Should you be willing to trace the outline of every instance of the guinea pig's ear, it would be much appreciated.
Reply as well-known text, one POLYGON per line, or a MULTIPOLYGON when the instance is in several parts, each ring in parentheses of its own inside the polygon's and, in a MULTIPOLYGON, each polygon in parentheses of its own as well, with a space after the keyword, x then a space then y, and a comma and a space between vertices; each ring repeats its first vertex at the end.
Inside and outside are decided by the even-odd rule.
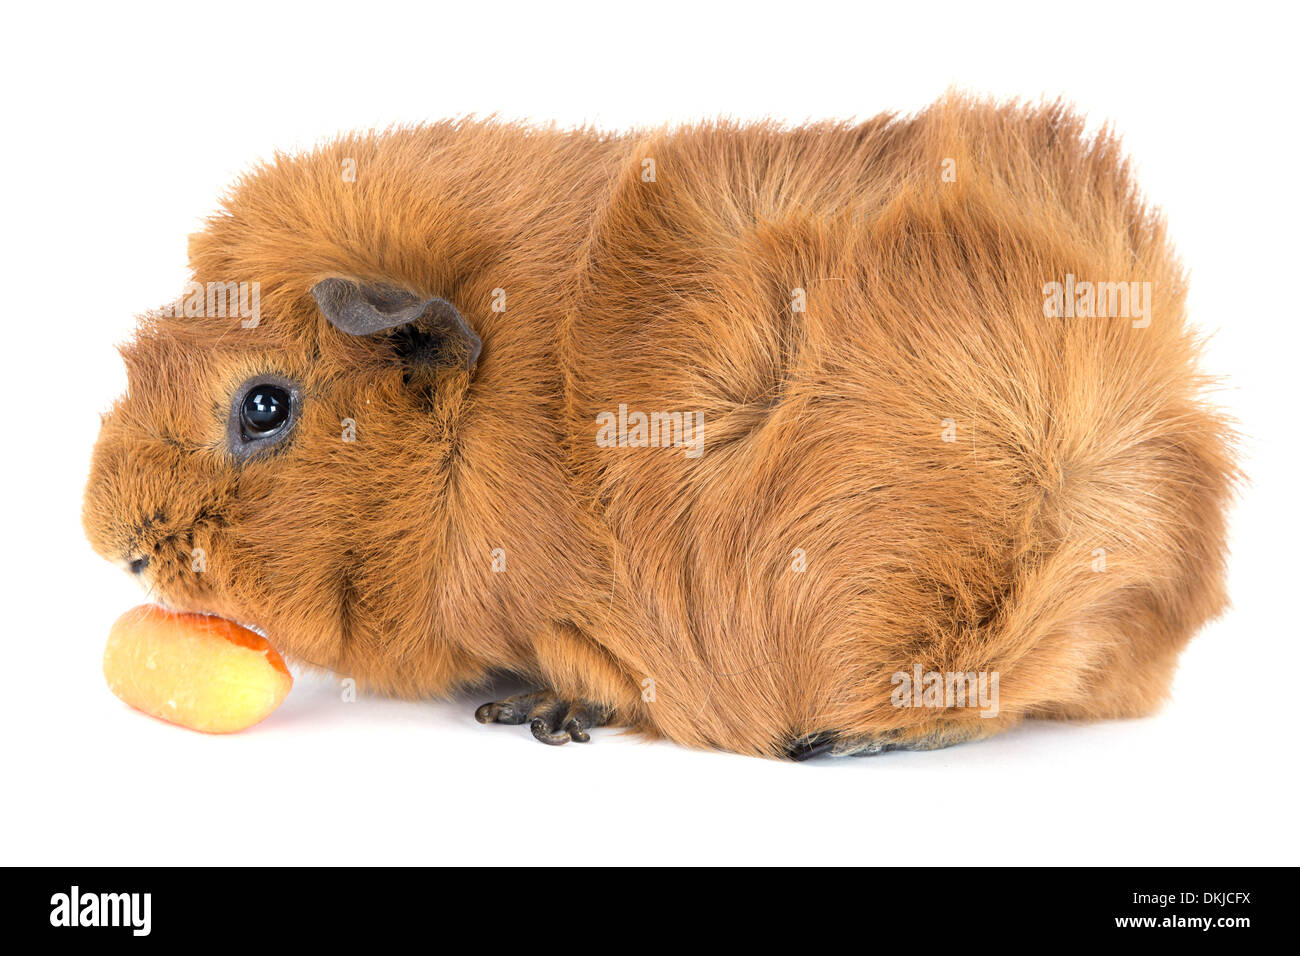
POLYGON ((399 353, 408 364, 425 368, 459 366, 472 371, 481 352, 481 340, 450 302, 437 297, 421 299, 402 289, 378 283, 358 283, 332 276, 315 284, 311 291, 322 313, 333 326, 350 335, 372 335, 389 331, 397 341, 399 353))

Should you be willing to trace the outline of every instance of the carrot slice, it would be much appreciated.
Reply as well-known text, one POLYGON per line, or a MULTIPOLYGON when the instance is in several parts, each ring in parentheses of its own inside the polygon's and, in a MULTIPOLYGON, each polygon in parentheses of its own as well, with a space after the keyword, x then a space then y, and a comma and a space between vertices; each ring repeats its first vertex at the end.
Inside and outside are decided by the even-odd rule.
POLYGON ((282 658, 262 636, 231 621, 215 616, 172 612, 155 605, 142 605, 123 614, 112 626, 102 662, 109 689, 129 705, 158 718, 206 733, 232 733, 262 721, 280 705, 292 686, 292 678, 282 658))

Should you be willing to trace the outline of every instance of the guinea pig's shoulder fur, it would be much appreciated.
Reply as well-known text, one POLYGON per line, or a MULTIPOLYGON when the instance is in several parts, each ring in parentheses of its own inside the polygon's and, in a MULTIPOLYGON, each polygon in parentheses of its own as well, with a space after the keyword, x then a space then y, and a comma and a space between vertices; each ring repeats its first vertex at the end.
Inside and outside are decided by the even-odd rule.
MULTIPOLYGON (((1001 105, 951 95, 918 115, 795 127, 720 122, 615 135, 470 121, 345 137, 305 155, 279 158, 241 180, 189 249, 196 282, 257 280, 264 319, 253 329, 156 317, 129 360, 135 389, 150 379, 188 380, 201 412, 133 412, 190 416, 167 427, 198 449, 218 440, 207 418, 236 384, 265 364, 304 379, 303 421, 284 452, 239 468, 205 463, 192 494, 225 503, 221 527, 209 530, 210 581, 167 580, 177 600, 262 624, 286 652, 395 694, 445 693, 506 669, 613 714, 616 722, 683 743, 774 756, 809 741, 847 753, 934 746, 987 735, 1027 717, 1094 718, 1148 714, 1166 693, 1180 648, 1225 605, 1225 514, 1236 475, 1230 424, 1207 401, 1196 336, 1185 320, 1186 280, 1159 217, 1140 197, 1115 139, 1059 105, 1001 105), (321 319, 310 289, 327 276, 389 285, 450 301, 483 342, 474 370, 441 369, 416 396, 385 343, 342 334, 321 319), (1052 314, 1065 283, 1121 284, 1135 296, 1126 315, 1052 314), (987 678, 979 707, 923 697, 931 674, 987 678)), ((109 552, 133 524, 88 492, 87 531, 109 552)), ((122 424, 115 433, 169 478, 195 471, 122 424)), ((121 455, 104 449, 102 469, 123 470, 121 455)), ((151 505, 163 491, 125 492, 151 505)))

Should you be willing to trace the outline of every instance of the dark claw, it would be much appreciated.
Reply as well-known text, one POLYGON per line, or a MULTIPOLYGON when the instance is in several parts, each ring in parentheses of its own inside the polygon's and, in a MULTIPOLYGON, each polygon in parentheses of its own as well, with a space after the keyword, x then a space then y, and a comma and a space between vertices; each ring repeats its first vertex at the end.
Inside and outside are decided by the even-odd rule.
POLYGON ((546 702, 546 695, 543 691, 514 696, 501 701, 485 703, 475 711, 475 719, 481 723, 497 723, 511 725, 522 724, 535 715, 540 705, 546 702))
POLYGON ((580 718, 572 718, 564 724, 563 731, 569 734, 570 739, 576 742, 585 743, 590 741, 590 736, 585 729, 586 726, 580 718))
POLYGON ((577 704, 570 707, 562 726, 562 730, 569 735, 570 739, 576 742, 585 743, 590 741, 590 735, 586 732, 590 727, 601 725, 608 718, 598 714, 593 714, 585 705, 577 704))
POLYGON ((563 745, 570 741, 570 737, 566 732, 552 733, 545 719, 540 717, 533 720, 531 724, 531 732, 536 739, 549 745, 563 745))
POLYGON ((812 733, 790 741, 786 744, 785 753, 788 759, 799 762, 810 759, 831 749, 837 741, 836 735, 832 733, 812 733))
POLYGON ((475 718, 480 723, 521 724, 527 719, 526 714, 519 711, 508 701, 485 703, 475 711, 475 718))

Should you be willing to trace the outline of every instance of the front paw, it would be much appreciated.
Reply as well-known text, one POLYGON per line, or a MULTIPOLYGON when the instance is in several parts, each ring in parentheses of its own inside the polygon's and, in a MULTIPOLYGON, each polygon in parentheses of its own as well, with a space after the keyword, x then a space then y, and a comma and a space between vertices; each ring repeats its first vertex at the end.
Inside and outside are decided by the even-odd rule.
POLYGON ((609 721, 611 714, 606 710, 586 702, 563 699, 550 690, 541 690, 516 695, 480 706, 474 714, 479 723, 498 723, 516 725, 528 722, 533 736, 543 743, 554 745, 565 744, 571 740, 582 743, 590 741, 589 728, 602 726, 609 721))

